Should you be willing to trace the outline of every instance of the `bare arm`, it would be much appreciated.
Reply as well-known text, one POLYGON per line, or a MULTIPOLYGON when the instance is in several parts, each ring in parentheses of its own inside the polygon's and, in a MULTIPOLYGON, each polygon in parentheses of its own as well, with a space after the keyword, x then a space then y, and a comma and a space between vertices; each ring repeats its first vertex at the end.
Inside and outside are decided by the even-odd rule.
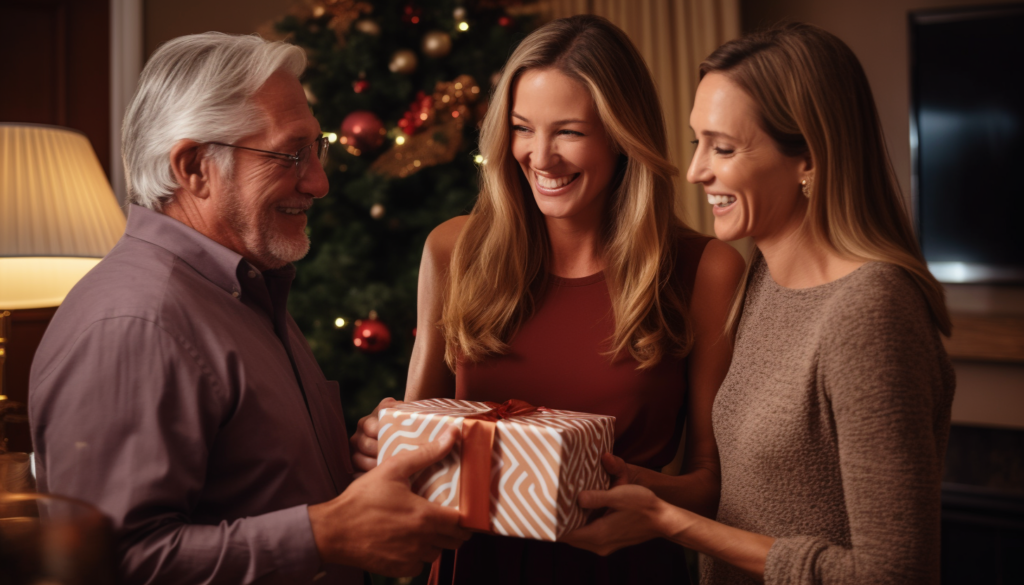
MULTIPOLYGON (((455 377, 444 361, 445 342, 438 324, 441 318, 444 291, 448 267, 456 240, 469 216, 460 216, 447 221, 433 230, 425 243, 419 274, 417 309, 417 331, 410 363, 405 399, 411 401, 429 398, 452 398, 455 393, 455 377)), ((400 403, 392 398, 385 398, 372 413, 360 419, 356 431, 350 439, 351 456, 354 467, 362 473, 376 468, 378 451, 377 438, 379 430, 378 414, 381 408, 388 408, 400 403)))
POLYGON ((450 262, 455 244, 468 216, 460 216, 443 223, 432 231, 425 244, 419 274, 417 309, 417 333, 411 358, 407 381, 405 399, 410 401, 431 398, 449 398, 455 395, 455 377, 444 361, 445 341, 439 326, 444 300, 443 296, 450 262))
POLYGON ((691 322, 694 332, 694 344, 688 359, 688 379, 687 416, 682 475, 673 476, 633 466, 629 467, 630 482, 646 486, 667 502, 712 518, 716 515, 720 488, 720 468, 717 446, 713 435, 711 413, 715 396, 729 368, 734 341, 724 330, 732 296, 745 270, 745 264, 739 254, 729 246, 716 239, 707 244, 698 267, 690 308, 691 322))
POLYGON ((654 538, 666 538, 698 552, 718 558, 736 566, 758 581, 763 582, 767 557, 775 542, 774 538, 730 527, 685 509, 669 504, 644 487, 626 483, 626 476, 618 474, 626 464, 610 454, 604 454, 603 463, 608 471, 616 477, 613 488, 607 491, 589 491, 580 493, 577 504, 587 509, 608 508, 612 510, 600 519, 570 533, 562 539, 567 544, 603 555, 654 538))

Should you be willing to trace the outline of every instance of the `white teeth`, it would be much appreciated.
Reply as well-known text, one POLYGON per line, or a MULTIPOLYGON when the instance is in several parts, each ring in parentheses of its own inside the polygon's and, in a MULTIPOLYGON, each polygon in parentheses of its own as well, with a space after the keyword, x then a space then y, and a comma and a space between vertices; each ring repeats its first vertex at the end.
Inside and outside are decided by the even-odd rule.
POLYGON ((550 178, 539 175, 535 175, 539 186, 548 189, 555 189, 564 186, 573 180, 578 175, 574 174, 554 178, 550 178))
POLYGON ((724 207, 729 205, 736 201, 736 199, 734 196, 726 195, 718 195, 708 194, 708 204, 724 207))
POLYGON ((304 211, 303 209, 299 208, 281 208, 282 211, 287 214, 297 215, 303 213, 304 211))

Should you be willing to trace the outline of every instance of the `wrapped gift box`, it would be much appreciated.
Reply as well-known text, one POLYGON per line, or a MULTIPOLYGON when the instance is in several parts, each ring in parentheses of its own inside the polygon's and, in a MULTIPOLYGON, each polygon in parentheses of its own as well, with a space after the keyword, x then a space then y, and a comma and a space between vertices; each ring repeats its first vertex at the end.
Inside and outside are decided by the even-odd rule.
POLYGON ((607 489, 611 480, 600 463, 601 454, 612 451, 615 417, 534 407, 524 402, 512 400, 502 404, 431 398, 379 411, 380 422, 378 464, 405 450, 415 449, 436 439, 448 423, 462 430, 462 439, 445 459, 413 476, 412 490, 433 502, 459 509, 463 527, 510 536, 552 541, 587 522, 588 512, 575 504, 579 491, 607 489))

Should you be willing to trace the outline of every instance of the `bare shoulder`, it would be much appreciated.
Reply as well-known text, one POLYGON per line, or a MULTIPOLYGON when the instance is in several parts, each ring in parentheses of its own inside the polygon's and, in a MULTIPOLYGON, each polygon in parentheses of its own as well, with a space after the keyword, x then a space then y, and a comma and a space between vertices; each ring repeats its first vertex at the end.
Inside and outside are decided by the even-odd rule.
POLYGON ((455 217, 444 222, 432 230, 426 241, 424 251, 424 257, 443 264, 448 264, 459 236, 470 216, 464 215, 455 217))
POLYGON ((716 291, 727 290, 730 295, 741 279, 746 269, 746 264, 741 255, 733 248, 727 244, 717 239, 713 239, 708 242, 700 259, 694 284, 695 288, 708 289, 716 291))

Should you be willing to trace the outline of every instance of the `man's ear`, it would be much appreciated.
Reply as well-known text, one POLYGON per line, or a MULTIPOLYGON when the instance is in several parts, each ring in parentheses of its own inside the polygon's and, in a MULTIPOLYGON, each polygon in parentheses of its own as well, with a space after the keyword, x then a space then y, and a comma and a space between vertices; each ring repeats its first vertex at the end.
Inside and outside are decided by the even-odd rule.
POLYGON ((185 139, 175 143, 170 152, 170 166, 176 181, 182 190, 200 199, 206 199, 210 194, 211 166, 206 156, 205 145, 194 141, 185 139))

